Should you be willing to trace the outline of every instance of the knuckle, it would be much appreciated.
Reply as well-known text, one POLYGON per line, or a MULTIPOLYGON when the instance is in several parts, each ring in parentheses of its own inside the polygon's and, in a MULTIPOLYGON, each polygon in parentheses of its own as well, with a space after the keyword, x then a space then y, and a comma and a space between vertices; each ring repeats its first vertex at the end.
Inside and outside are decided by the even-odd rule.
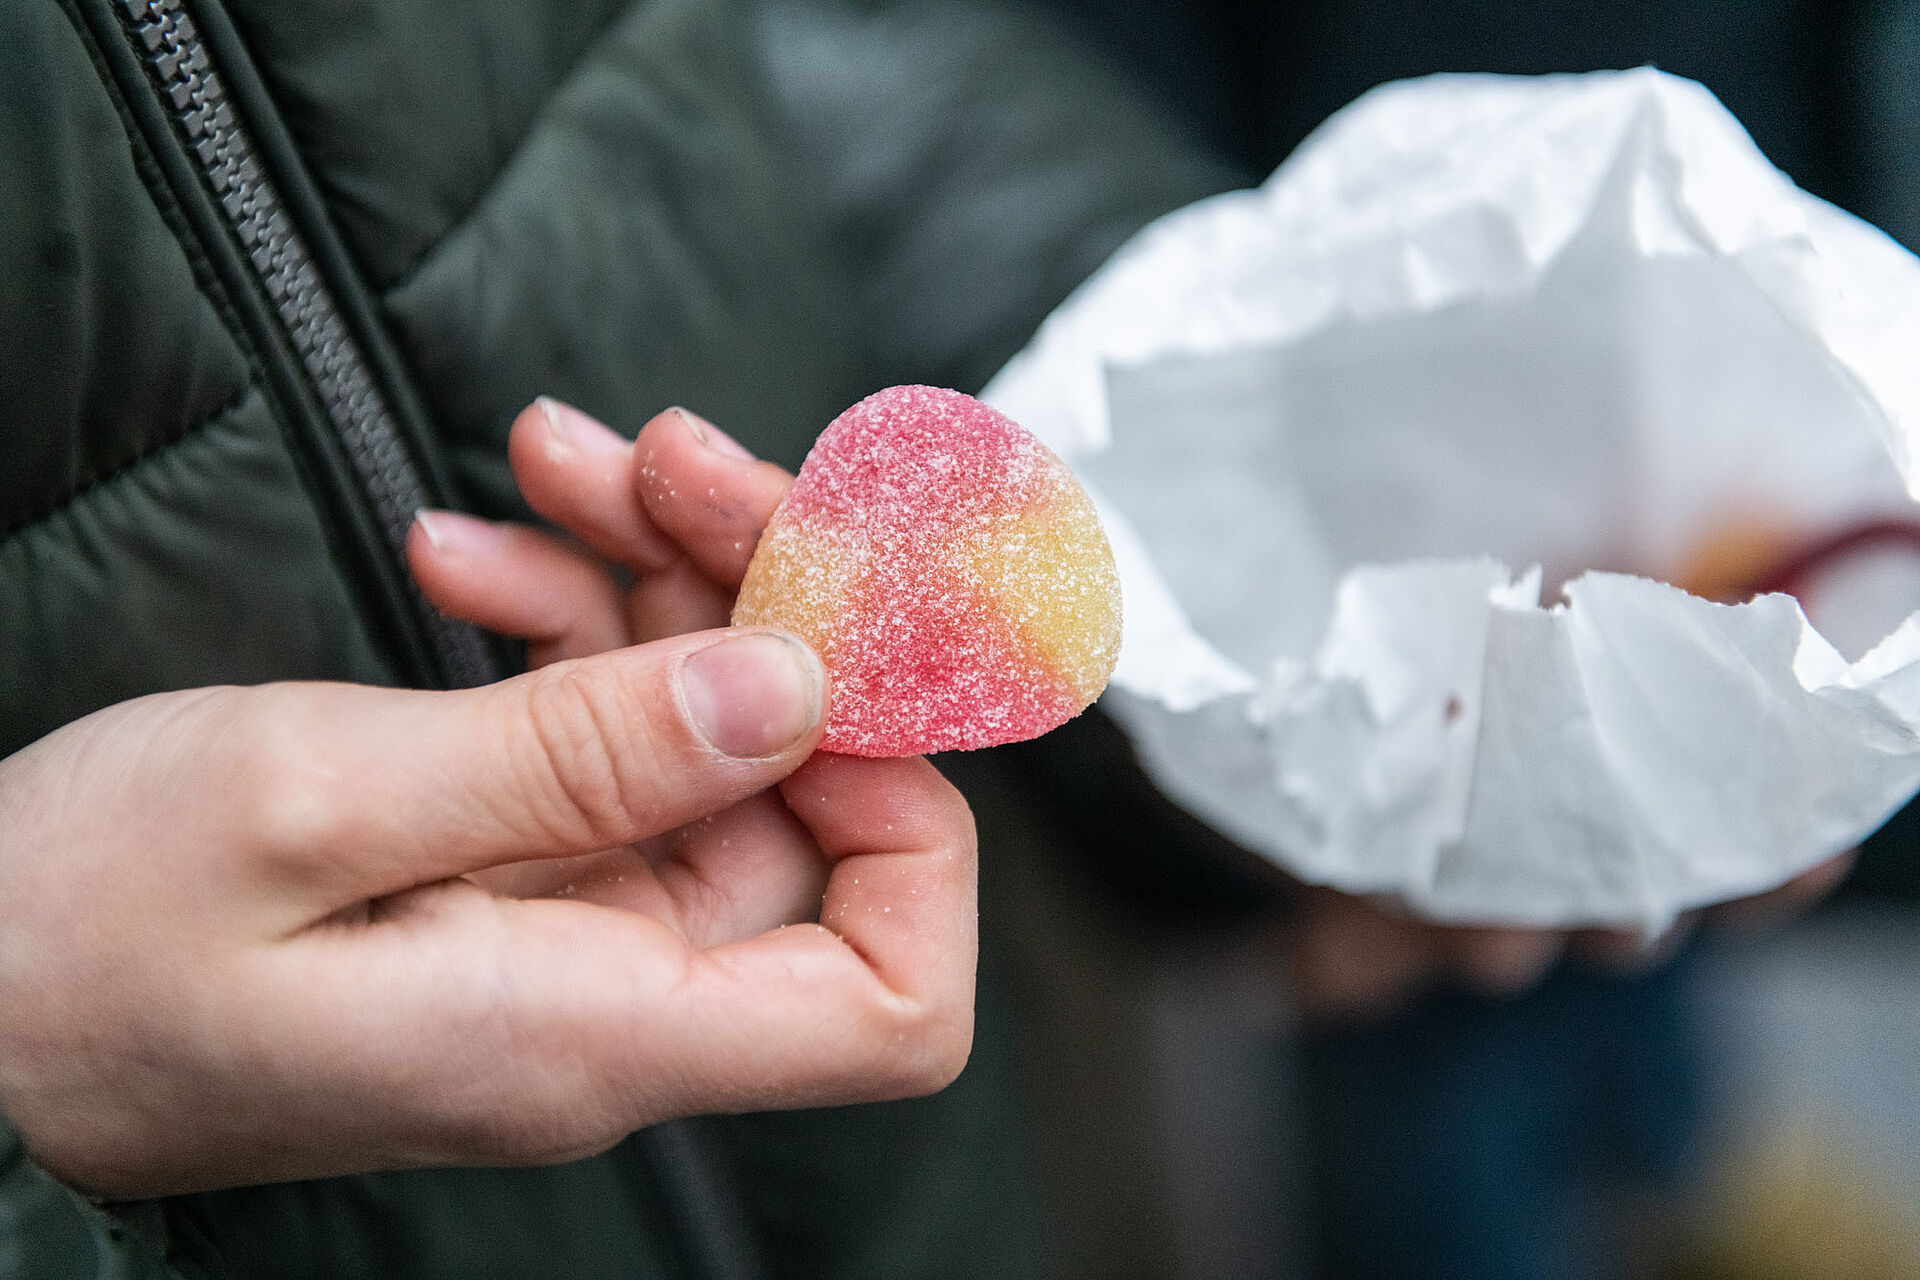
POLYGON ((887 1021, 890 1025, 883 1033, 890 1046, 883 1069, 885 1087, 892 1096, 905 1097, 933 1094, 952 1084, 970 1059, 973 1037, 973 1006, 970 999, 950 1002, 912 1002, 896 1010, 887 1021))
POLYGON ((232 795, 259 847, 272 854, 304 857, 315 851, 333 848, 342 842, 347 807, 340 804, 338 768, 307 731, 296 708, 275 706, 270 694, 249 730, 242 735, 231 766, 236 782, 232 795))
POLYGON ((939 785, 917 799, 911 818, 911 829, 918 834, 921 847, 927 852, 945 854, 948 858, 974 862, 978 851, 978 834, 976 818, 966 798, 945 779, 938 779, 939 785))
POLYGON ((968 802, 958 790, 947 784, 930 800, 931 816, 936 830, 944 834, 955 849, 971 853, 977 846, 977 832, 976 819, 968 802))
POLYGON ((541 825, 569 842, 601 847, 628 842, 648 833, 655 805, 639 779, 644 776, 636 757, 649 737, 648 727, 629 710, 640 702, 618 683, 577 664, 565 664, 537 674, 527 705, 532 747, 529 790, 541 825))
POLYGON ((931 1043, 919 1064, 918 1083, 924 1092, 931 1093, 946 1088, 961 1074, 970 1058, 973 1036, 972 1018, 948 1020, 931 1043))

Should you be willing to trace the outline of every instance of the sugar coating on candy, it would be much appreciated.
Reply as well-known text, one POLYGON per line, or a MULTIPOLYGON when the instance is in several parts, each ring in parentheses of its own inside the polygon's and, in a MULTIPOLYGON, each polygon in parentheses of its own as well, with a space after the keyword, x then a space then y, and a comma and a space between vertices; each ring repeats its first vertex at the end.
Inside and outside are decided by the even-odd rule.
POLYGON ((831 678, 831 698, 823 749, 850 755, 890 756, 982 747, 1036 737, 1084 710, 1104 687, 1119 654, 1121 597, 1112 555, 1091 503, 1066 466, 1036 438, 995 410, 959 392, 907 385, 881 391, 847 410, 822 433, 757 546, 733 612, 734 624, 775 626, 799 634, 819 652, 831 678))

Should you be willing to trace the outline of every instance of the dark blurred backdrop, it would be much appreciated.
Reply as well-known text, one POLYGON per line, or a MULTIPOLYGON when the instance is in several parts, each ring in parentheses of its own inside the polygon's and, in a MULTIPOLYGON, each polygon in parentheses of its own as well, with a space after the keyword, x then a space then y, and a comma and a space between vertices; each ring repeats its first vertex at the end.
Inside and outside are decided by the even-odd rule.
POLYGON ((1269 172, 1324 118, 1375 84, 1447 70, 1531 74, 1651 65, 1705 83, 1734 112, 1767 155, 1805 188, 1866 218, 1912 246, 1920 246, 1920 1, 1898 0, 1487 0, 1477 3, 1417 3, 1412 0, 1285 0, 1264 4, 1195 0, 1047 0, 1073 27, 1124 65, 1178 117, 1245 166, 1250 179, 1269 172))

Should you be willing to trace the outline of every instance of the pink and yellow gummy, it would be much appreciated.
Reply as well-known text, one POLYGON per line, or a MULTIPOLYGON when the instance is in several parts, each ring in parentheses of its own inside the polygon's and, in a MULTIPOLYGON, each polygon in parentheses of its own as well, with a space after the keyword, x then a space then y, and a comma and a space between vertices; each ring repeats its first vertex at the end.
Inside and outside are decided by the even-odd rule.
POLYGON ((821 749, 854 755, 891 756, 983 747, 1036 737, 1078 714, 1098 696, 1113 669, 1120 642, 1120 592, 1112 555, 1091 503, 1063 462, 1029 433, 993 409, 956 391, 906 385, 878 392, 845 411, 822 433, 759 541, 733 612, 734 624, 779 627, 802 636, 820 654, 832 680, 829 718, 821 749))

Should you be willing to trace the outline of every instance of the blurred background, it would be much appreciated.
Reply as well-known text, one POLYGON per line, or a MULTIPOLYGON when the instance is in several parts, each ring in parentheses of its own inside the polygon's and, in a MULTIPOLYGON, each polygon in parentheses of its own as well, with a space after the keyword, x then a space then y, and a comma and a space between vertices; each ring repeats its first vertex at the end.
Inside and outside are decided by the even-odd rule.
MULTIPOLYGON (((998 908, 1023 921, 1025 989, 1047 1033, 1036 1049, 1052 1103, 1040 1117, 1067 1273, 1085 1275, 1551 1278, 1920 1277, 1920 809, 1904 813, 1870 841, 1839 891, 1803 915, 1699 932, 1631 972, 1570 959, 1500 995, 1430 983, 1357 1014, 1309 1017, 1276 977, 1300 897, 1153 798, 1122 799, 1111 780, 1132 766, 1113 729, 1092 720, 1024 752, 1016 772, 1061 822, 1028 838, 1078 852, 1078 860, 1023 859, 998 908)), ((1794 181, 1920 249, 1920 0, 1539 1, 1444 5, 1378 0, 1243 5, 1194 0, 1049 0, 1056 18, 1255 184, 1330 114, 1379 82, 1445 70, 1536 74, 1649 65, 1705 82, 1794 181)))

